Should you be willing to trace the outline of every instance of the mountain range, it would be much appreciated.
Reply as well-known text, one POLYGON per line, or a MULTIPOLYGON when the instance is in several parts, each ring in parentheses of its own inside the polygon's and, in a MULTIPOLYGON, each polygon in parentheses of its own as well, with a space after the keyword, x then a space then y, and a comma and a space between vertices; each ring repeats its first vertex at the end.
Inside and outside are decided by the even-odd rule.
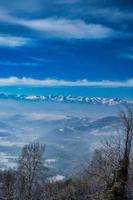
POLYGON ((76 103, 93 104, 112 105, 116 105, 123 104, 121 105, 133 104, 133 101, 125 100, 118 98, 110 98, 96 97, 92 97, 74 96, 70 95, 66 96, 60 95, 30 95, 16 94, 18 95, 13 94, 9 94, 1 93, 0 95, 0 99, 12 99, 17 100, 34 101, 46 101, 59 102, 76 103))

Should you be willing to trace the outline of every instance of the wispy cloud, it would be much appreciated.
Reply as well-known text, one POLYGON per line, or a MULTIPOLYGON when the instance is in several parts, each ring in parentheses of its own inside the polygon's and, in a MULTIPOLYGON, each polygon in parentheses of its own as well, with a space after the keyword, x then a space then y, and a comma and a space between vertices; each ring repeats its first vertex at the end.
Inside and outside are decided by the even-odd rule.
POLYGON ((118 56, 123 59, 133 60, 133 53, 122 53, 118 56))
POLYGON ((30 58, 35 61, 40 63, 41 64, 47 62, 45 63, 49 62, 52 62, 56 60, 48 59, 48 58, 34 57, 33 56, 31 57, 30 58))
POLYGON ((9 23, 23 26, 33 30, 33 31, 38 32, 38 34, 42 36, 55 38, 70 39, 102 39, 114 36, 115 35, 115 31, 109 27, 105 26, 101 24, 97 24, 89 23, 89 24, 82 20, 77 20, 75 19, 73 20, 61 18, 52 17, 54 18, 32 19, 26 19, 9 16, 9 15, 4 13, 0 15, 0 21, 8 22, 9 23))
POLYGON ((101 39, 111 37, 114 33, 114 31, 110 28, 107 27, 100 24, 88 24, 85 22, 81 20, 70 20, 66 19, 48 18, 50 19, 31 20, 24 20, 20 23, 28 27, 37 31, 40 31, 48 36, 62 38, 85 39, 101 39))
POLYGON ((0 46, 7 47, 17 47, 27 45, 30 41, 31 40, 26 38, 20 37, 8 36, 4 35, 0 35, 0 46))
POLYGON ((73 81, 62 80, 52 79, 47 79, 41 80, 30 78, 23 77, 23 78, 14 77, 10 77, 8 78, 0 78, 0 86, 24 86, 41 87, 50 87, 59 86, 76 87, 81 87, 79 86, 86 87, 104 87, 111 88, 128 87, 133 87, 133 79, 130 79, 126 81, 112 81, 108 80, 94 81, 90 81, 85 79, 81 80, 73 81))
POLYGON ((100 8, 94 7, 90 7, 88 15, 90 15, 94 17, 95 18, 102 18, 106 20, 107 21, 112 21, 116 23, 121 22, 119 21, 124 21, 133 20, 133 12, 128 11, 120 9, 121 8, 113 7, 104 7, 106 8, 102 7, 100 8))
POLYGON ((39 64, 40 63, 32 62, 10 62, 4 61, 0 61, 0 66, 38 66, 39 64))
MULTIPOLYGON (((25 33, 29 33, 29 30, 32 30, 32 35, 30 31, 30 37, 36 36, 37 39, 44 38, 49 38, 56 39, 54 38, 63 39, 76 39, 97 40, 110 38, 114 38, 118 39, 119 37, 124 38, 132 38, 131 30, 130 32, 129 27, 128 21, 133 21, 133 13, 122 8, 122 9, 116 6, 108 7, 100 6, 102 7, 95 6, 90 3, 87 10, 82 4, 80 0, 57 0, 55 4, 66 4, 66 3, 70 6, 72 6, 68 4, 78 4, 78 7, 75 12, 79 15, 74 15, 73 11, 69 17, 69 14, 66 18, 61 15, 54 14, 56 16, 49 15, 49 17, 35 18, 36 15, 29 18, 22 14, 20 18, 13 15, 8 11, 4 11, 0 12, 0 21, 6 24, 8 23, 13 26, 24 27, 25 33), (93 21, 92 22, 88 22, 84 20, 85 18, 93 21), (112 28, 115 27, 116 23, 118 28, 112 28), (85 11, 85 15, 83 14, 85 11)), ((37 1, 36 2, 38 5, 37 1)))

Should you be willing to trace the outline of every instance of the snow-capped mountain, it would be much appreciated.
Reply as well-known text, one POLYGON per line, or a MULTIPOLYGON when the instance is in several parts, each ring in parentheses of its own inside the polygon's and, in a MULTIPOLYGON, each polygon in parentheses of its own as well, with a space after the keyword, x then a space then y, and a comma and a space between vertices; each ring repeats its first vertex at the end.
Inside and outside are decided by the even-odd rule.
POLYGON ((13 99, 17 100, 34 101, 44 101, 61 102, 67 102, 78 103, 95 104, 110 105, 127 104, 133 104, 133 101, 121 100, 123 99, 115 98, 111 98, 95 97, 91 97, 75 96, 67 95, 69 96, 57 95, 25 95, 17 94, 19 95, 6 94, 2 93, 1 95, 0 93, 0 99, 13 99))

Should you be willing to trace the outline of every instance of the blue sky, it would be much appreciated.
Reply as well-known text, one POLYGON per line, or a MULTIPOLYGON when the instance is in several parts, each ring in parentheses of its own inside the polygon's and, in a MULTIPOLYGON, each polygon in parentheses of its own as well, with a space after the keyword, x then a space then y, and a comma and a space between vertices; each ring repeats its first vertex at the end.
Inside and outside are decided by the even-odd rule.
POLYGON ((113 0, 106 1, 102 0, 54 0, 50 1, 46 0, 13 0, 5 0, 7 1, 0 0, 0 81, 1 91, 14 91, 18 92, 18 88, 25 88, 21 91, 26 91, 26 87, 31 87, 35 93, 35 87, 42 88, 43 93, 45 88, 50 87, 49 91, 56 93, 65 93, 63 88, 69 93, 80 95, 82 93, 86 95, 90 93, 95 96, 115 96, 129 98, 133 98, 133 4, 132 0, 121 0, 117 1, 113 0))

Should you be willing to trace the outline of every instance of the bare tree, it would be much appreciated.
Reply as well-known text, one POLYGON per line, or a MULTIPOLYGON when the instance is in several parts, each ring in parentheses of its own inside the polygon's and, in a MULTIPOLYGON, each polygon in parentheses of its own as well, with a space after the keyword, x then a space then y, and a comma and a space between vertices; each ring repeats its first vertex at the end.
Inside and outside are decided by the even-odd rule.
POLYGON ((89 176, 89 180, 92 180, 92 184, 94 191, 94 196, 92 196, 92 199, 109 200, 126 200, 128 199, 128 195, 127 186, 129 184, 128 179, 129 181, 129 169, 130 171, 130 176, 131 174, 131 162, 130 164, 131 156, 132 143, 133 133, 133 109, 131 108, 126 108, 124 111, 120 112, 120 124, 117 125, 121 128, 120 135, 117 136, 113 138, 109 138, 108 140, 104 141, 104 144, 102 148, 95 151, 92 160, 91 164, 89 166, 88 172, 89 176))
POLYGON ((15 196, 14 192, 15 180, 15 174, 13 170, 6 170, 2 172, 1 171, 1 176, 0 189, 1 193, 0 191, 0 199, 5 200, 14 200, 15 196))
POLYGON ((128 176, 130 161, 130 156, 132 144, 133 132, 133 109, 131 108, 126 108, 126 110, 125 110, 120 113, 120 117, 124 134, 124 138, 122 152, 122 157, 119 161, 117 168, 114 171, 114 175, 113 180, 111 184, 107 186, 107 189, 105 197, 102 199, 113 200, 124 200, 128 199, 127 192, 127 188, 128 176))
POLYGON ((44 173, 45 171, 43 155, 44 157, 44 146, 37 143, 31 143, 31 144, 24 146, 22 150, 22 153, 19 160, 18 165, 18 183, 17 187, 19 188, 18 193, 18 199, 21 200, 19 199, 31 200, 33 195, 33 194, 42 183, 44 180, 44 173))

